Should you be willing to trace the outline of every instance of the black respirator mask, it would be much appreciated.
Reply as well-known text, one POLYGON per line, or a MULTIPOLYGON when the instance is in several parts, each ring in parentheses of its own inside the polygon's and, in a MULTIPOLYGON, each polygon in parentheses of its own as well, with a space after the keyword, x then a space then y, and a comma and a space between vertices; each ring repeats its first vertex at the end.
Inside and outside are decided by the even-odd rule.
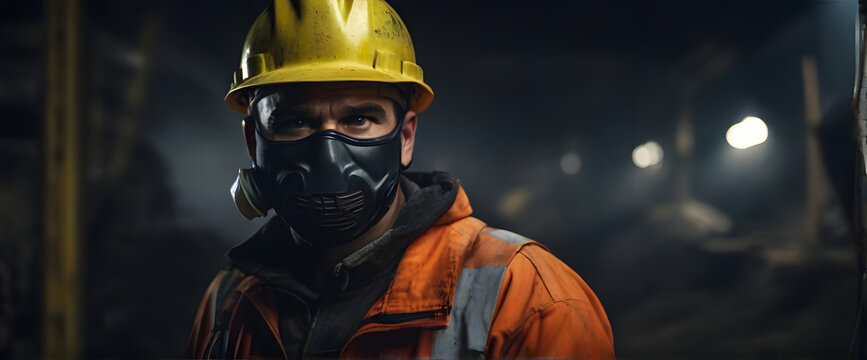
MULTIPOLYGON (((400 116, 396 126, 389 134, 375 139, 356 139, 332 130, 320 131, 297 141, 274 141, 266 139, 256 125, 256 159, 253 168, 241 169, 231 191, 236 205, 243 215, 249 219, 265 215, 270 207, 305 241, 316 246, 333 246, 343 244, 362 235, 381 219, 389 209, 394 199, 401 170, 401 144, 400 137, 404 116, 400 116)), ((247 121, 257 121, 249 117, 247 121)))

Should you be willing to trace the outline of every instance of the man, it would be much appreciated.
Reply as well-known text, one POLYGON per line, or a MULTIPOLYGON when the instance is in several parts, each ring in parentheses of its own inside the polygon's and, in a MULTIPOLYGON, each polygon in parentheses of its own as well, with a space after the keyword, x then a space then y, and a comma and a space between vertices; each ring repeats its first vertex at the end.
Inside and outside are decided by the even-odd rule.
POLYGON ((458 180, 446 173, 405 173, 412 160, 418 116, 430 103, 434 94, 423 81, 408 32, 395 11, 382 0, 276 0, 255 22, 247 37, 239 70, 226 100, 235 110, 247 114, 242 126, 253 168, 241 170, 231 192, 239 209, 246 217, 264 216, 272 208, 276 214, 253 236, 227 253, 231 265, 219 273, 209 287, 199 308, 186 355, 195 358, 360 358, 383 357, 414 358, 613 358, 612 332, 601 304, 581 278, 539 244, 511 232, 490 228, 474 217, 467 197, 458 180))

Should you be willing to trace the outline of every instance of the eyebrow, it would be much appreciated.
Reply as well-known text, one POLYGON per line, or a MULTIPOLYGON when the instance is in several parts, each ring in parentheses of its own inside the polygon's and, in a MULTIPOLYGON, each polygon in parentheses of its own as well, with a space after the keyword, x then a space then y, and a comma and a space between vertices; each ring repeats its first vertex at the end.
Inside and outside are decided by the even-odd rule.
POLYGON ((359 105, 344 105, 341 109, 342 113, 347 114, 368 114, 378 116, 383 119, 387 118, 385 109, 381 106, 377 104, 373 103, 364 103, 359 105))
MULTIPOLYGON (((278 108, 271 112, 268 118, 264 119, 265 123, 269 128, 274 126, 289 119, 305 119, 312 120, 320 117, 312 111, 303 107, 288 107, 286 108, 278 108)), ((362 114, 376 116, 386 121, 387 113, 383 107, 375 103, 364 103, 357 105, 345 105, 339 109, 344 114, 362 114)))
POLYGON ((288 119, 312 119, 317 117, 313 112, 302 107, 295 108, 278 108, 271 112, 266 120, 267 126, 271 127, 287 120, 288 119))
POLYGON ((316 116, 313 111, 302 107, 298 107, 296 108, 278 108, 273 111, 270 115, 277 115, 281 117, 297 117, 310 118, 316 116))

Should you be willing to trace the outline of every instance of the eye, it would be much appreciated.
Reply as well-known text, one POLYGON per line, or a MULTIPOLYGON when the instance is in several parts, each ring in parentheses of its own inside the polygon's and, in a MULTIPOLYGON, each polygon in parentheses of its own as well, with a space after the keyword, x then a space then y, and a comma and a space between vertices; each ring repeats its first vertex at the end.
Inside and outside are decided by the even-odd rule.
POLYGON ((310 122, 302 118, 292 119, 293 118, 283 119, 277 119, 271 116, 268 120, 269 127, 276 130, 291 130, 305 128, 310 127, 309 123, 310 122))
POLYGON ((351 116, 344 119, 343 122, 345 126, 358 127, 362 127, 368 124, 369 118, 364 116, 357 115, 355 116, 351 116))
POLYGON ((286 123, 286 127, 291 128, 301 128, 308 127, 308 123, 305 120, 301 119, 291 119, 293 120, 288 120, 286 123))

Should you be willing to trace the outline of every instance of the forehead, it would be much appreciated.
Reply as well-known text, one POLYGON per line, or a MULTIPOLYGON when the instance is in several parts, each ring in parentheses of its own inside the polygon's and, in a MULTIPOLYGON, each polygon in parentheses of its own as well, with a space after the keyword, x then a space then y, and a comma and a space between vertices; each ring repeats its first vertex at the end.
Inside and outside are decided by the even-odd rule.
POLYGON ((348 102, 375 102, 383 104, 387 103, 391 100, 400 101, 394 98, 399 96, 396 89, 389 85, 365 82, 348 82, 330 83, 319 83, 287 84, 260 89, 253 104, 257 109, 290 106, 297 106, 304 107, 337 102, 341 103, 348 102))

